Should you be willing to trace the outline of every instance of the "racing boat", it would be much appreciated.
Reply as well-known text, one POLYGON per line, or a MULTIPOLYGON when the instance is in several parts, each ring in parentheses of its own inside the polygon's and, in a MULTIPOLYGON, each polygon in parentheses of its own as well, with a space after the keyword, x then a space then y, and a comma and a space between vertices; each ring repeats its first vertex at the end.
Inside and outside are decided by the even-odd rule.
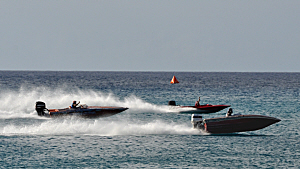
POLYGON ((213 113, 220 111, 228 107, 230 107, 230 105, 212 105, 210 104, 194 106, 184 106, 176 105, 176 102, 174 101, 169 101, 168 104, 171 111, 175 111, 181 113, 185 113, 189 114, 196 113, 204 114, 213 113))
POLYGON ((199 129, 208 133, 216 134, 229 133, 242 132, 259 130, 278 122, 282 120, 276 118, 267 116, 259 115, 234 115, 226 117, 222 117, 205 119, 202 120, 202 116, 197 114, 192 114, 191 119, 192 125, 193 123, 193 128, 198 129, 199 129))
POLYGON ((123 107, 116 107, 92 106, 88 106, 85 104, 75 108, 68 107, 70 108, 56 109, 47 109, 45 103, 37 100, 35 110, 36 110, 38 115, 40 116, 51 117, 73 116, 78 116, 82 117, 91 118, 106 117, 114 115, 119 113, 128 109, 129 108, 123 107))

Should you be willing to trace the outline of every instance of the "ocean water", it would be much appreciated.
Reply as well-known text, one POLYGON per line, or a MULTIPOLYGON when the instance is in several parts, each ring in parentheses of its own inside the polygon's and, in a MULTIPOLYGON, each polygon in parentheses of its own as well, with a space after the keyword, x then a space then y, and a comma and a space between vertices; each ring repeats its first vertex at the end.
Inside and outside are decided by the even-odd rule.
MULTIPOLYGON (((66 72, 44 71, 0 71, 0 168, 300 168, 300 122, 299 118, 300 108, 300 73, 233 73, 211 72, 66 72), (200 95, 202 104, 229 104, 235 113, 267 115, 281 119, 282 121, 261 130, 234 134, 212 135, 193 129, 190 120, 190 115, 170 112, 167 105, 169 100, 174 100, 181 105, 193 105, 200 95), (71 118, 50 119, 42 117, 38 117, 34 109, 37 100, 45 101, 47 108, 62 108, 67 107, 75 100, 93 106, 115 106, 130 107, 125 111, 112 117, 93 119, 71 118), (178 78, 179 84, 169 84, 173 74, 178 78)), ((202 116, 206 118, 225 116, 227 109, 219 112, 202 116)))

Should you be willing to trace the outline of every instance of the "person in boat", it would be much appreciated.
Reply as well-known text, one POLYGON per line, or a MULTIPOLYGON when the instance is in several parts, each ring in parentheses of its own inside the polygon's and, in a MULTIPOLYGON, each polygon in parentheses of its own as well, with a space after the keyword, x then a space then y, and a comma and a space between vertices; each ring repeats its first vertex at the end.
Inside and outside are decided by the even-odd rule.
POLYGON ((200 106, 200 96, 197 102, 196 100, 195 106, 200 106))
POLYGON ((71 104, 71 108, 78 108, 76 107, 80 104, 80 100, 77 104, 76 101, 73 101, 72 106, 71 104))
POLYGON ((232 112, 232 108, 229 108, 227 113, 226 116, 226 117, 231 116, 232 116, 233 110, 232 112))

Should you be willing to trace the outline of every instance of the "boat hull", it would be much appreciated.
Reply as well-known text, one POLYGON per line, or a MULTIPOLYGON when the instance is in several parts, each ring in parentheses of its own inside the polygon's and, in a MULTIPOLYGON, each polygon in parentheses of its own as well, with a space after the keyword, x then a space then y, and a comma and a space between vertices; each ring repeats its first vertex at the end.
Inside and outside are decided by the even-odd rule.
POLYGON ((90 106, 86 108, 76 108, 54 109, 50 109, 46 112, 43 115, 43 116, 48 117, 54 117, 71 116, 75 116, 87 118, 93 118, 108 117, 122 112, 128 109, 129 108, 121 107, 106 107, 94 106, 90 106))
POLYGON ((214 113, 222 110, 228 107, 230 107, 230 105, 203 105, 199 106, 175 106, 178 112, 184 114, 205 114, 214 113))
POLYGON ((218 118, 206 119, 203 120, 204 130, 209 133, 219 134, 224 133, 229 133, 242 132, 259 130, 278 122, 282 120, 273 117, 258 115, 235 115, 237 116, 222 117, 218 118))

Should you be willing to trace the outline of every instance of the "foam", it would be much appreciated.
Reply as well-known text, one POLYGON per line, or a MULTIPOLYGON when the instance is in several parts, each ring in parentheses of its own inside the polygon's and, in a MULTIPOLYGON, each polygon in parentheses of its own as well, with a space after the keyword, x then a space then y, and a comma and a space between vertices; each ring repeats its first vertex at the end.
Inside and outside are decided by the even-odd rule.
POLYGON ((159 134, 196 134, 200 131, 192 130, 188 122, 184 124, 179 124, 172 121, 166 121, 159 119, 161 116, 156 117, 154 113, 165 113, 169 111, 168 105, 157 105, 143 101, 143 100, 133 95, 121 99, 111 93, 106 94, 98 91, 88 90, 78 90, 75 92, 68 92, 62 89, 51 89, 43 87, 32 90, 23 87, 18 91, 9 91, 0 93, 0 101, 1 105, 0 114, 0 120, 22 118, 24 118, 25 124, 21 125, 22 124, 5 123, 0 126, 0 133, 5 135, 8 134, 42 134, 40 135, 49 134, 53 135, 66 134, 77 134, 112 135, 136 135, 159 134), (82 104, 87 104, 91 106, 114 106, 129 107, 129 109, 122 113, 109 118, 91 119, 74 118, 58 119, 48 119, 44 117, 38 117, 34 109, 36 100, 45 101, 47 108, 62 108, 67 107, 71 104, 73 100, 81 101, 82 104), (154 114, 152 117, 145 121, 143 113, 150 113, 154 114), (27 119, 35 119, 35 123, 31 124, 26 123, 27 119))
POLYGON ((47 108, 51 109, 54 108, 64 108, 70 106, 73 100, 80 101, 81 104, 86 104, 92 106, 114 106, 127 107, 130 109, 125 112, 157 112, 162 113, 168 111, 168 107, 163 105, 157 105, 148 103, 133 95, 125 98, 122 100, 113 94, 111 93, 106 94, 101 92, 90 90, 86 90, 84 91, 79 89, 75 92, 68 92, 62 89, 50 89, 43 87, 32 90, 22 88, 18 91, 9 91, 0 93, 0 101, 1 105, 0 114, 0 119, 13 118, 36 118, 36 113, 34 109, 36 101, 42 101, 46 103, 47 108))
POLYGON ((123 135, 139 135, 162 134, 168 134, 189 135, 202 134, 197 130, 193 129, 185 124, 177 124, 173 122, 169 122, 160 120, 153 120, 149 122, 141 122, 127 121, 121 120, 107 121, 103 119, 97 120, 71 119, 67 119, 61 120, 48 120, 38 124, 22 125, 17 125, 11 124, 1 127, 0 128, 0 133, 3 135, 13 135, 17 134, 32 135, 71 135, 82 134, 106 136, 123 135))

